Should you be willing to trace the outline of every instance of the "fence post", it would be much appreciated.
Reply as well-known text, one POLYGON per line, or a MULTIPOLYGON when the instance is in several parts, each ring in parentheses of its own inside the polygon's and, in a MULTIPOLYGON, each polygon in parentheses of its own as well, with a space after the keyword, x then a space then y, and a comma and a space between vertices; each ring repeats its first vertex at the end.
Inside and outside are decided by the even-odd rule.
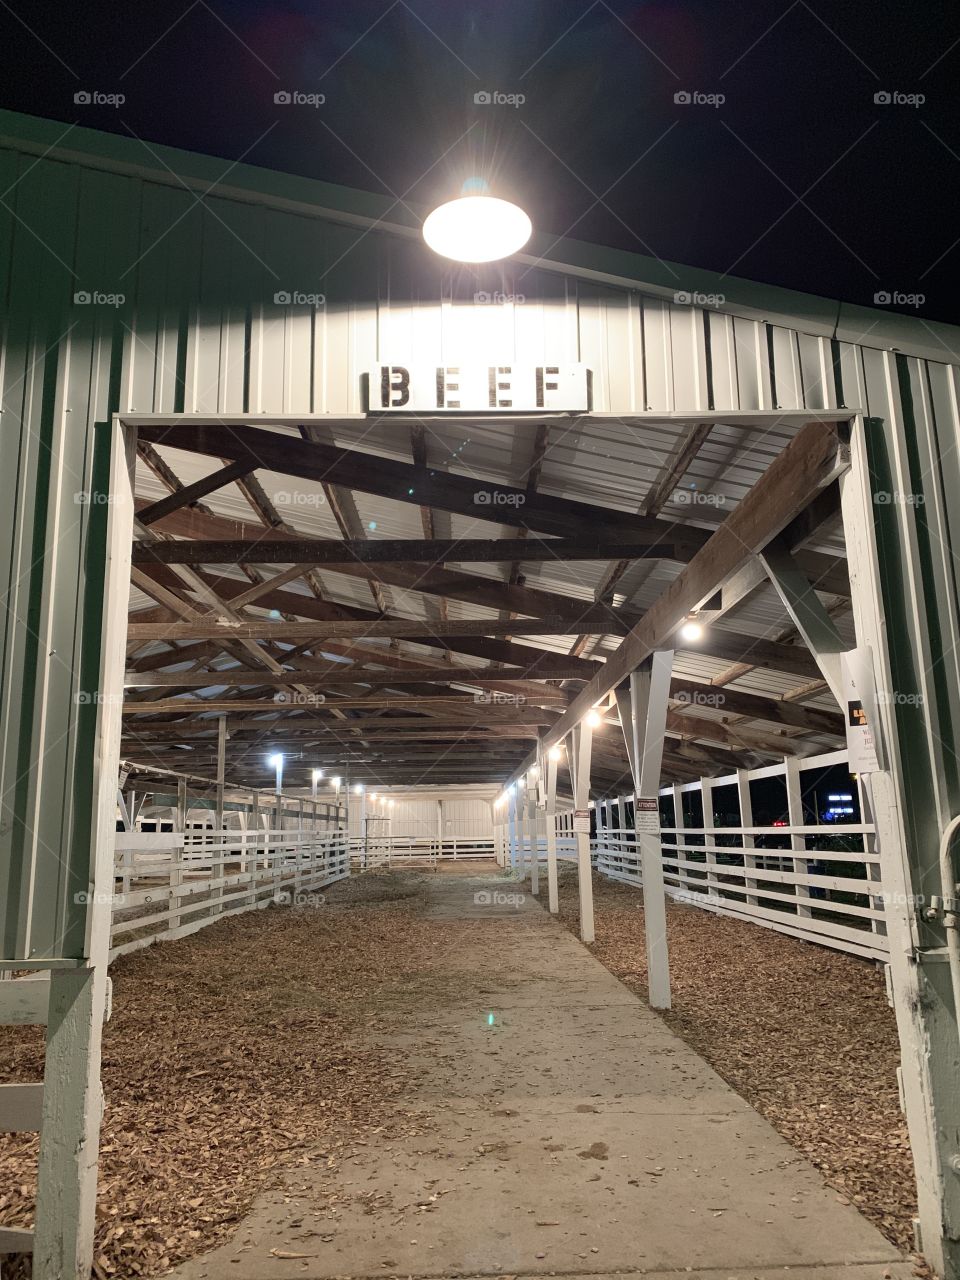
MULTIPOLYGON (((786 785, 788 806, 788 820, 791 828, 804 825, 804 819, 800 778, 800 760, 796 757, 790 756, 784 758, 784 773, 786 785)), ((810 917, 813 913, 809 904, 810 893, 808 884, 796 884, 795 893, 798 900, 797 915, 803 917, 810 917)), ((790 834, 790 848, 792 852, 797 851, 807 852, 805 836, 790 834)), ((809 876, 809 862, 805 859, 793 857, 791 865, 795 875, 799 870, 805 875, 809 876)))
POLYGON ((700 779, 703 815, 704 848, 707 890, 708 897, 719 897, 716 854, 711 847, 716 845, 716 830, 713 809, 713 778, 705 777, 700 779))
MULTIPOLYGON (((571 746, 568 759, 572 767, 575 810, 588 810, 589 802, 593 729, 585 718, 571 732, 571 746)), ((589 825, 586 831, 578 830, 575 836, 578 859, 578 877, 580 908, 580 935, 583 943, 592 943, 595 939, 589 825)))
POLYGON ((168 932, 173 933, 181 928, 181 917, 178 909, 181 903, 181 891, 183 883, 183 866, 185 851, 187 803, 187 779, 179 778, 177 784, 177 826, 180 838, 178 847, 171 851, 170 878, 169 884, 170 910, 168 932))
POLYGON ((759 899, 756 892, 750 894, 749 889, 757 890, 757 879, 747 874, 749 870, 757 871, 758 860, 755 855, 749 855, 746 850, 755 848, 755 836, 747 834, 745 829, 754 825, 749 771, 738 767, 736 776, 739 816, 741 831, 741 842, 743 850, 744 884, 748 891, 745 896, 748 905, 758 905, 759 899))
POLYGON ((553 747, 547 754, 546 767, 547 771, 546 780, 545 815, 548 889, 548 905, 550 913, 557 914, 559 910, 557 854, 556 809, 557 770, 559 750, 553 747))

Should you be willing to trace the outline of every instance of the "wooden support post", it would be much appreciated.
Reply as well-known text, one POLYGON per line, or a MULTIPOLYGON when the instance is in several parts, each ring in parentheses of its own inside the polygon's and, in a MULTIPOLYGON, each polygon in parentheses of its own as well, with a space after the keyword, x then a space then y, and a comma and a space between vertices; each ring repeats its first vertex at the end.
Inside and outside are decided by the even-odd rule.
MULTIPOLYGON (((804 825, 804 818, 800 777, 800 761, 795 757, 784 757, 784 774, 787 792, 788 810, 788 822, 791 828, 804 825)), ((794 889, 798 900, 797 911, 798 916, 808 917, 812 916, 809 886, 804 884, 797 884, 794 889)), ((809 874, 809 861, 804 857, 793 856, 790 866, 794 873, 809 874)), ((790 834, 790 848, 793 853, 806 853, 806 839, 801 835, 790 834)))
POLYGON ((548 906, 551 914, 557 914, 559 910, 556 826, 556 798, 558 751, 552 749, 546 753, 545 767, 546 773, 545 814, 548 892, 548 906))
POLYGON ((671 1003, 664 883, 658 797, 663 755, 663 744, 673 658, 673 650, 658 650, 630 675, 629 693, 618 691, 617 703, 634 779, 635 797, 635 821, 643 884, 645 939, 648 974, 648 996, 652 1008, 669 1008, 671 1003))
POLYGON ((706 883, 708 897, 718 897, 718 881, 716 871, 716 856, 712 849, 716 843, 716 830, 713 809, 713 780, 707 776, 700 779, 702 800, 706 883))
MULTIPOLYGON (((740 828, 752 827, 754 823, 752 801, 750 787, 749 772, 744 769, 737 769, 737 788, 740 828)), ((759 901, 756 891, 757 881, 755 876, 751 877, 748 871, 757 869, 757 857, 745 851, 755 848, 755 837, 744 832, 742 838, 744 873, 744 883, 747 890, 746 902, 751 905, 757 905, 759 901)))
POLYGON ((518 795, 519 787, 519 782, 510 787, 508 794, 508 842, 509 862, 512 871, 516 872, 518 861, 519 838, 518 817, 519 799, 518 795))
POLYGON ((531 893, 536 897, 539 893, 539 816, 537 804, 538 779, 537 785, 532 785, 528 775, 526 792, 527 800, 527 826, 529 842, 530 860, 530 873, 531 893))
POLYGON ((589 803, 593 729, 585 717, 572 731, 569 759, 573 775, 575 817, 574 821, 578 858, 578 878, 580 909, 580 933, 583 943, 592 943, 595 939, 595 932, 589 823, 589 816, 585 820, 582 815, 589 812, 589 803))

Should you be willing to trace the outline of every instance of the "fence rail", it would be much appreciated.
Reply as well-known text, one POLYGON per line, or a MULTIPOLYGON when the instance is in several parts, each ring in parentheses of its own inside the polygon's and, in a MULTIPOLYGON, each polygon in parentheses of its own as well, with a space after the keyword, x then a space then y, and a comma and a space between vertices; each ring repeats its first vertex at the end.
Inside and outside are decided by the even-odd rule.
POLYGON ((350 849, 344 832, 324 834, 305 832, 301 840, 296 832, 260 829, 247 831, 210 831, 167 833, 117 832, 110 960, 160 941, 183 937, 227 916, 276 904, 294 903, 299 895, 315 894, 323 887, 350 874, 350 849))
MULTIPOLYGON (((804 822, 803 776, 846 765, 846 753, 841 751, 803 759, 789 758, 777 764, 661 789, 660 850, 666 894, 678 901, 871 959, 885 960, 889 952, 884 915, 884 891, 873 825, 860 822, 804 822), (785 821, 761 826, 754 822, 751 781, 782 779, 785 821)), ((637 833, 630 823, 634 796, 608 797, 592 805, 591 861, 600 873, 628 885, 643 885, 637 833)), ((533 827, 518 805, 512 817, 505 809, 494 833, 501 863, 528 863, 535 847, 539 864, 546 858, 546 814, 539 811, 533 827)), ((558 858, 576 857, 572 810, 565 808, 554 815, 558 858)), ((849 793, 841 796, 857 812, 864 812, 858 780, 849 778, 849 793)))
POLYGON ((379 837, 368 837, 366 842, 355 839, 351 842, 351 865, 360 870, 368 870, 383 866, 428 864, 433 866, 439 861, 464 861, 493 860, 497 854, 493 834, 488 837, 387 836, 379 837))

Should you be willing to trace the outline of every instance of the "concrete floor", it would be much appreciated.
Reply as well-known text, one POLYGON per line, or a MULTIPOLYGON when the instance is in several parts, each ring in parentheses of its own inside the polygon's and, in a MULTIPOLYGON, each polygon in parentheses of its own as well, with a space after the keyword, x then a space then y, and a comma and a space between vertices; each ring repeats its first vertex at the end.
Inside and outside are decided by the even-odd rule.
POLYGON ((495 920, 495 928, 464 933, 465 957, 484 984, 465 997, 426 1002, 392 1039, 413 1064, 421 1082, 408 1107, 424 1112, 423 1136, 389 1140, 375 1137, 332 1173, 305 1167, 257 1203, 232 1240, 171 1273, 183 1280, 277 1280, 288 1277, 597 1276, 631 1273, 677 1277, 693 1271, 704 1280, 769 1280, 794 1274, 810 1280, 902 1280, 913 1269, 856 1210, 823 1184, 816 1171, 528 894, 520 903, 474 901, 478 893, 516 894, 520 887, 498 878, 423 876, 424 892, 409 902, 430 918, 495 920), (331 1185, 341 1203, 335 1217, 317 1207, 331 1185))

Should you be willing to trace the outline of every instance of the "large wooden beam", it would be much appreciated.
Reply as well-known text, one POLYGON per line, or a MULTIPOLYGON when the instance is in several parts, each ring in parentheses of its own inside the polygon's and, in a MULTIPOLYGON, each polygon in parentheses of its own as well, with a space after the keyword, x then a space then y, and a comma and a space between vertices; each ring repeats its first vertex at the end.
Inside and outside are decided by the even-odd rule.
POLYGON ((286 541, 206 540, 199 541, 135 542, 132 551, 132 563, 235 564, 299 564, 318 565, 402 563, 484 563, 510 561, 605 561, 615 556, 627 561, 643 558, 672 558, 669 547, 658 535, 649 534, 626 541, 586 537, 573 538, 427 539, 290 539, 286 541))
POLYGON ((599 700, 615 688, 638 667, 641 661, 659 648, 674 647, 675 634, 688 615, 714 594, 726 579, 755 555, 850 465, 845 426, 813 421, 804 427, 768 468, 727 519, 659 597, 589 684, 580 692, 556 725, 545 734, 545 748, 560 742, 599 700))
POLYGON ((709 708, 727 715, 741 716, 813 732, 845 736, 844 717, 837 712, 740 691, 682 678, 674 677, 671 682, 670 698, 684 706, 709 708))
MULTIPOLYGON (((127 687, 160 687, 207 688, 257 685, 270 688, 283 688, 301 685, 332 687, 347 685, 400 686, 409 681, 433 683, 441 682, 494 687, 519 681, 527 682, 536 680, 542 676, 536 665, 526 669, 492 672, 488 669, 472 670, 449 665, 438 668, 424 668, 408 674, 401 672, 359 672, 343 669, 342 665, 331 669, 330 673, 297 671, 279 674, 231 669, 226 671, 188 672, 126 672, 124 682, 127 687)), ((582 672, 575 666, 565 673, 562 669, 551 670, 549 678, 554 680, 582 678, 582 672)))
POLYGON ((142 524, 149 525, 179 509, 193 503, 228 484, 248 475, 260 465, 257 459, 230 451, 231 462, 209 475, 191 484, 177 489, 166 497, 139 509, 138 518, 142 524))
POLYGON ((248 426, 193 424, 140 425, 140 435, 150 442, 219 457, 254 454, 263 468, 320 483, 336 483, 358 491, 503 524, 569 537, 621 537, 625 542, 645 533, 671 544, 676 558, 687 560, 710 536, 698 529, 570 499, 557 497, 437 469, 430 470, 355 450, 302 441, 274 432, 248 426))
MULTIPOLYGON (((403 619, 313 622, 249 622, 225 623, 216 619, 207 620, 146 623, 131 623, 128 628, 128 639, 141 641, 158 640, 261 640, 295 642, 308 640, 322 643, 324 638, 367 638, 401 637, 412 639, 438 637, 524 635, 571 635, 570 619, 550 616, 518 620, 512 623, 480 619, 441 622, 429 619, 403 619)), ((585 629, 592 634, 608 634, 609 618, 602 621, 594 620, 585 629)))

